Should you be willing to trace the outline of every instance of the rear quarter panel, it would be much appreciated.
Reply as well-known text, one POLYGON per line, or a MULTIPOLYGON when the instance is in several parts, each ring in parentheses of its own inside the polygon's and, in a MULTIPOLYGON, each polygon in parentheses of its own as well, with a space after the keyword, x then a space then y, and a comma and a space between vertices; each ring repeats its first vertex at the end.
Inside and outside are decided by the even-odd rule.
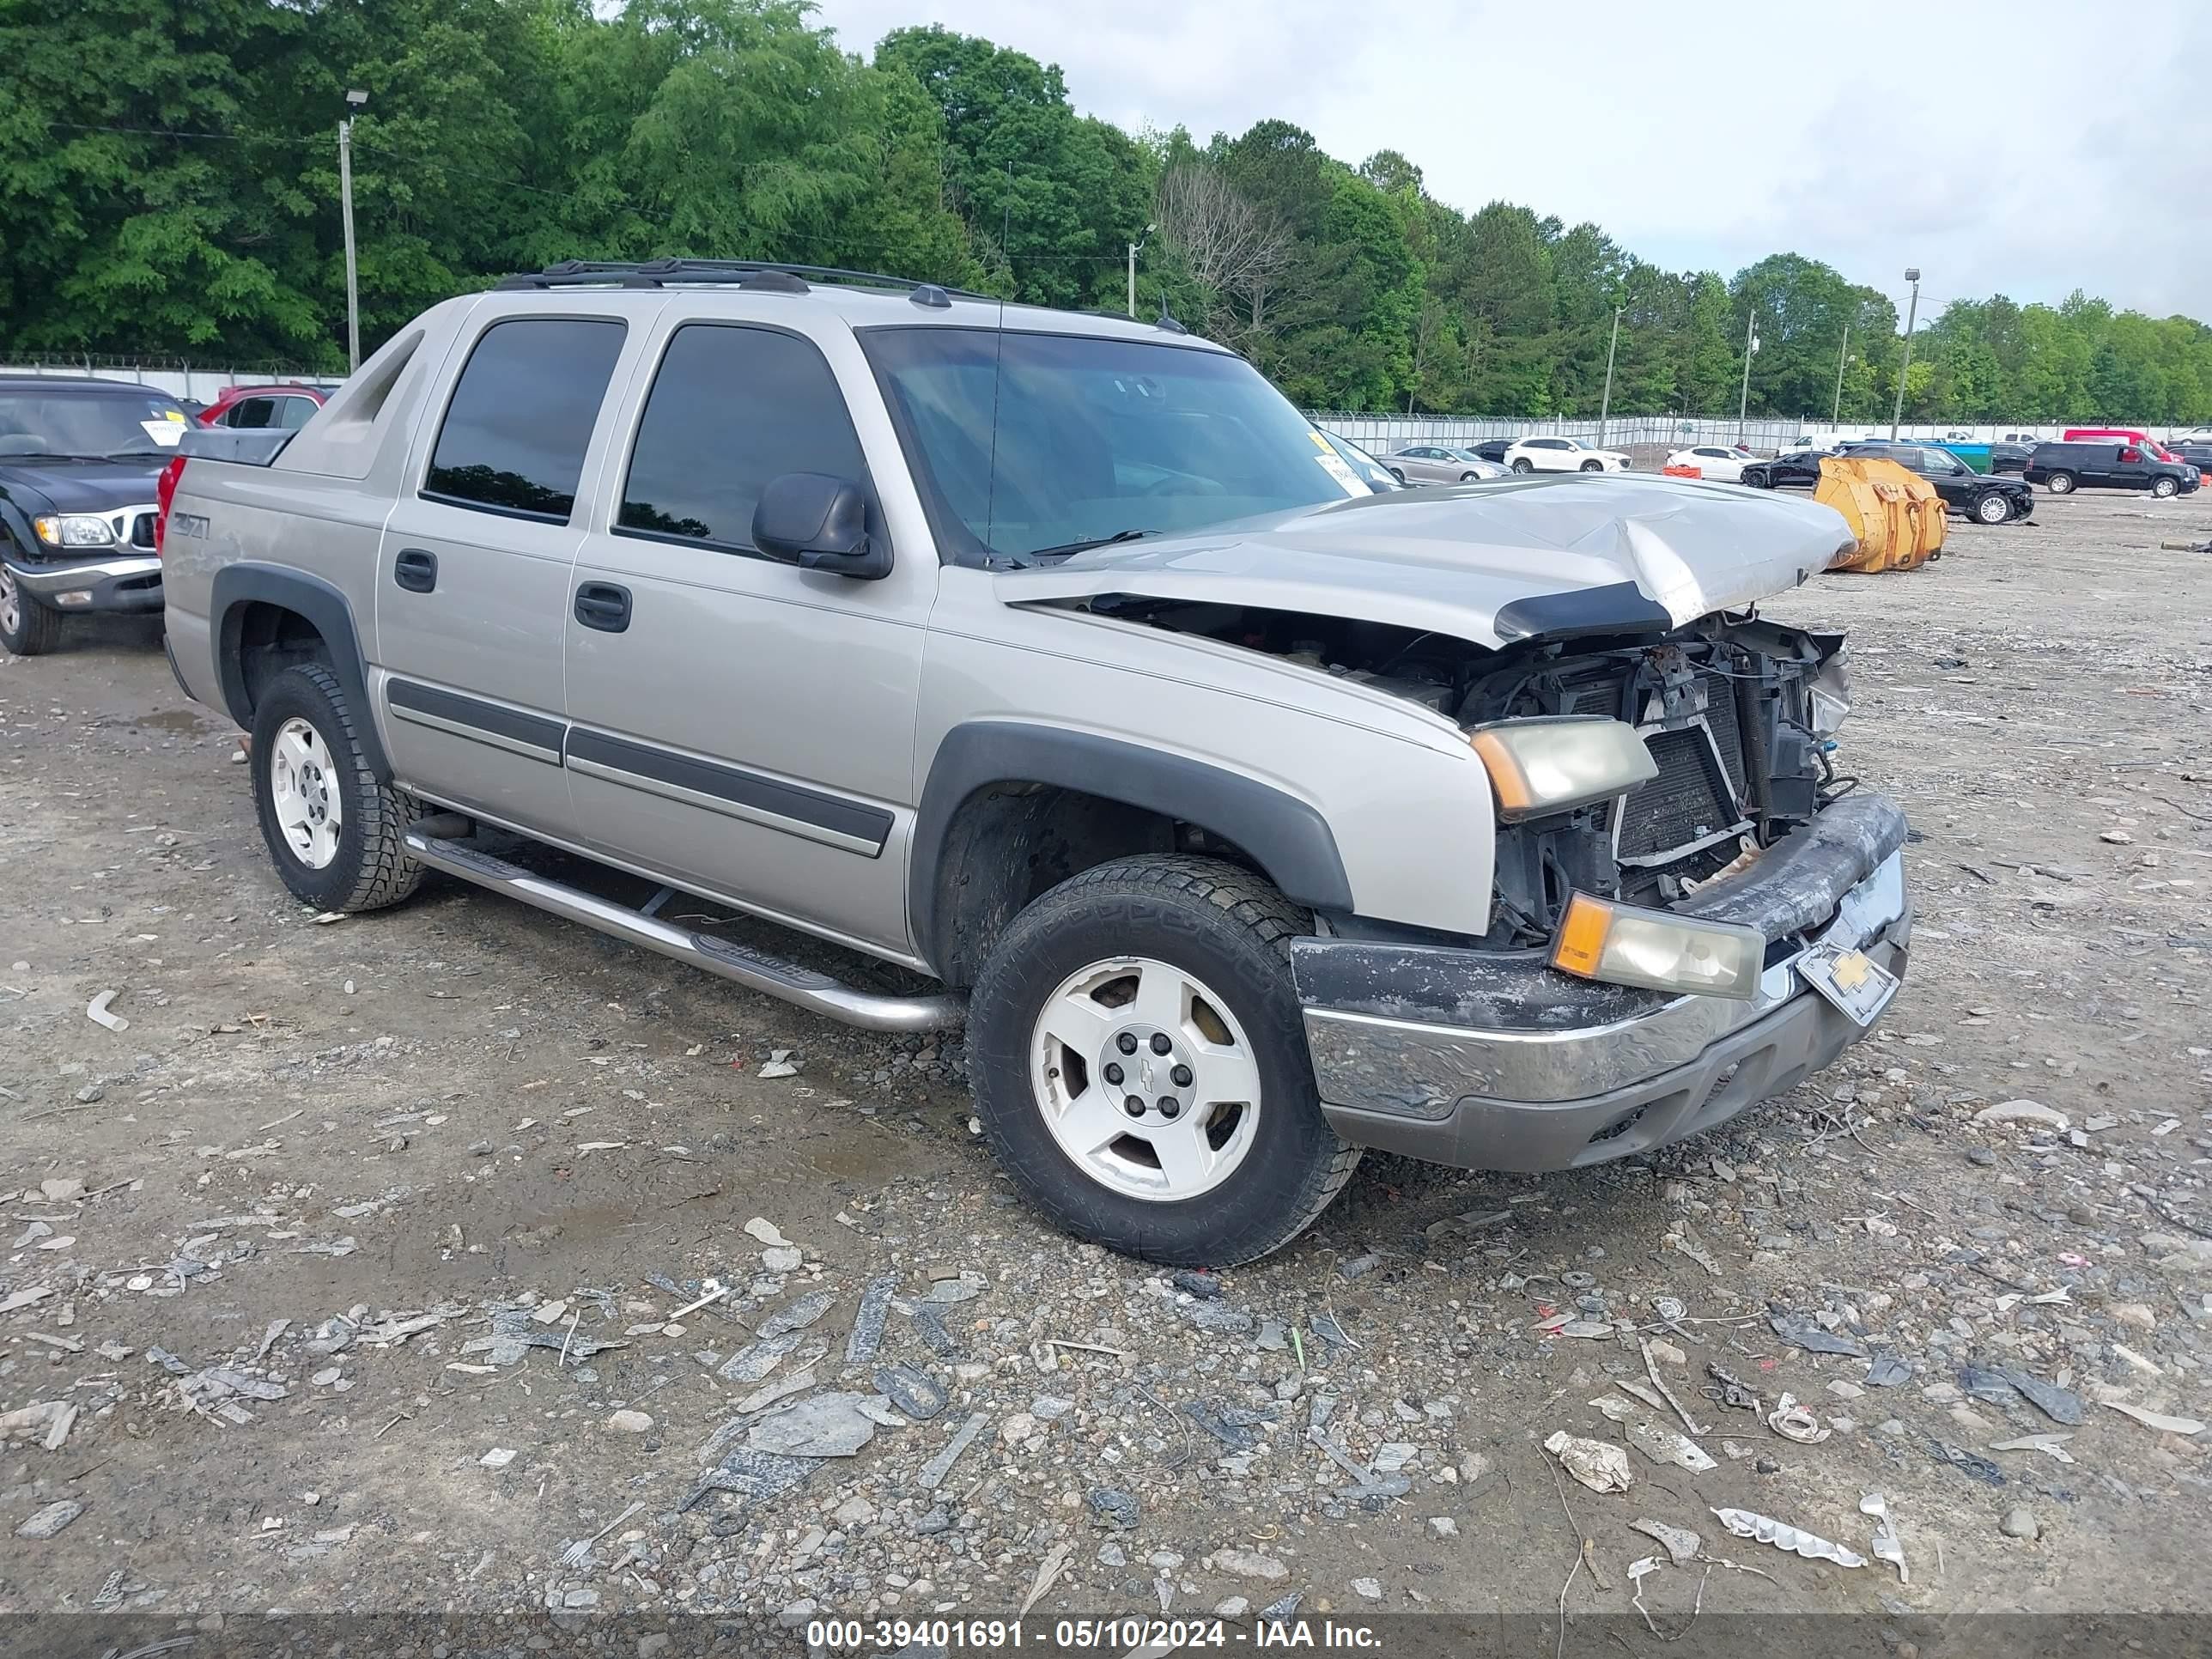
POLYGON ((370 663, 376 660, 374 586, 382 527, 404 477, 408 456, 434 387, 443 382, 454 339, 477 299, 447 301, 416 319, 370 358, 264 467, 197 459, 187 460, 175 495, 162 550, 166 621, 181 678, 196 702, 223 708, 217 662, 220 619, 211 614, 215 576, 228 565, 248 561, 306 572, 338 588, 350 610, 360 649, 370 663))

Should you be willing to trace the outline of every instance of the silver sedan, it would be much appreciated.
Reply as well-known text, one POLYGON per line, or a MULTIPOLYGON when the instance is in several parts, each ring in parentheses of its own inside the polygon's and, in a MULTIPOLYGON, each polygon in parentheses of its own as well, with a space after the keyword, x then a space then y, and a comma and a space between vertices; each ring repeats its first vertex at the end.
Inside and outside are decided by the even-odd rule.
POLYGON ((1408 483, 1459 483, 1505 477, 1507 469, 1479 458, 1469 450, 1437 445, 1407 445, 1385 457, 1385 464, 1408 483))

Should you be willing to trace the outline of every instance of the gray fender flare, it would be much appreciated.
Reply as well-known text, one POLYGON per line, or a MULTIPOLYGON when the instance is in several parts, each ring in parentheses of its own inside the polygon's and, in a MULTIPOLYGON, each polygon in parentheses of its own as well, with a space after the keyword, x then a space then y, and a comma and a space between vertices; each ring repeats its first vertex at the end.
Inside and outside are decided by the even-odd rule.
POLYGON ((247 690, 240 647, 246 606, 263 602, 298 613, 316 629, 330 648, 331 665, 351 703, 356 723, 356 736, 377 780, 388 782, 392 775, 368 690, 367 667, 349 604, 339 588, 317 576, 283 566, 244 562, 223 566, 213 578, 210 611, 222 696, 230 716, 244 729, 252 728, 252 703, 247 690))
POLYGON ((961 806, 978 791, 1001 782, 1056 786, 1193 823, 1247 850, 1285 896, 1307 908, 1350 913, 1353 901, 1340 852, 1328 823, 1313 805, 1259 781, 1189 757, 1088 732, 1014 721, 981 720, 960 725, 947 733, 933 757, 916 815, 909 867, 909 920, 919 955, 934 963, 939 944, 936 891, 947 833, 961 806))

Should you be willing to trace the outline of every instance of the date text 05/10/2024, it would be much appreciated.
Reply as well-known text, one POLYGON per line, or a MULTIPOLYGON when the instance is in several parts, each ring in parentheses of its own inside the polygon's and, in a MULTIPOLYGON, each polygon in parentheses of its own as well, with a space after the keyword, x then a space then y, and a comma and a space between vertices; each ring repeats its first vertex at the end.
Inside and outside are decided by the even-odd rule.
POLYGON ((805 1631, 808 1645, 818 1650, 898 1651, 915 1644, 977 1652, 1048 1645, 1058 1650, 1109 1650, 1116 1653, 1150 1647, 1163 1650, 1242 1645, 1267 1650, 1333 1649, 1380 1652, 1381 1636, 1368 1626, 1328 1619, 1261 1619, 1249 1629, 1230 1626, 1222 1619, 1170 1620, 1123 1616, 1096 1619, 1063 1618, 1030 1628, 1020 1620, 826 1620, 811 1621, 805 1631))

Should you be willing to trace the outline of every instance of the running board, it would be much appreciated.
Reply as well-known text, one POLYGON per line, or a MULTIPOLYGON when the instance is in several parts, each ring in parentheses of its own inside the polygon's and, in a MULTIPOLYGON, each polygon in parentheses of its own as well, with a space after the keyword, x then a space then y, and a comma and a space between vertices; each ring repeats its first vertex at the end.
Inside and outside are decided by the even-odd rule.
POLYGON ((951 993, 902 997, 865 992, 823 974, 732 942, 695 933, 541 876, 463 842, 414 831, 404 836, 408 854, 426 866, 842 1023, 873 1030, 903 1033, 935 1030, 956 1025, 964 1018, 964 1000, 951 993))

